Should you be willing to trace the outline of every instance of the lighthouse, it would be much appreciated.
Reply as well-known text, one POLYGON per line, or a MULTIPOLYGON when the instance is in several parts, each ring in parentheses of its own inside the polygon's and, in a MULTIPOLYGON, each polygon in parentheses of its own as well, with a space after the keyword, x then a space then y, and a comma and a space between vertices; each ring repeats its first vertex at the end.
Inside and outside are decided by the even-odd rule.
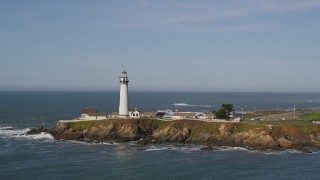
POLYGON ((119 78, 120 78, 120 94, 119 111, 119 116, 122 117, 127 117, 129 116, 128 107, 128 82, 129 84, 128 76, 126 71, 123 71, 119 78))

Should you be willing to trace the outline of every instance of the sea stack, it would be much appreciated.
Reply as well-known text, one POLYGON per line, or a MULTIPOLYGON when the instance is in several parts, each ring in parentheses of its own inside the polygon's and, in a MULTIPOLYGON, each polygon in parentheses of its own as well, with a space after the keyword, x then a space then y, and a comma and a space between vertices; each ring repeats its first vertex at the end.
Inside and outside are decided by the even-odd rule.
POLYGON ((123 71, 121 75, 120 76, 120 94, 119 111, 119 117, 123 117, 124 118, 129 117, 128 106, 128 82, 129 84, 128 76, 126 71, 123 71))

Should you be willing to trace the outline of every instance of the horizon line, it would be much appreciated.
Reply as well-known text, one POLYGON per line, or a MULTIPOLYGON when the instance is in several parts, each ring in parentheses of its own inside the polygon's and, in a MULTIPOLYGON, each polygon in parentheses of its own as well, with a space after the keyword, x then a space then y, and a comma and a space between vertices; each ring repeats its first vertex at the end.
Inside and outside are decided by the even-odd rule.
MULTIPOLYGON (((135 90, 131 90, 133 91, 129 91, 129 93, 172 93, 320 93, 320 92, 312 91, 176 91, 178 90, 172 91, 153 91, 135 90)), ((107 91, 99 90, 0 90, 0 93, 5 92, 48 92, 62 92, 60 93, 67 92, 85 92, 92 93, 99 92, 97 93, 106 92, 120 92, 116 90, 105 90, 107 91)))

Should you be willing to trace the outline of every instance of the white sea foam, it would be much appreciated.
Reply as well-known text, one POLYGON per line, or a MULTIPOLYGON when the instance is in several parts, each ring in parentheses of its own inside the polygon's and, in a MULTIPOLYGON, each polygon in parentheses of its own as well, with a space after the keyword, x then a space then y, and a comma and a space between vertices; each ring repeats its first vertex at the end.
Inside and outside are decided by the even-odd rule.
POLYGON ((22 137, 30 139, 42 140, 47 139, 54 139, 54 138, 51 134, 44 132, 39 133, 41 134, 29 135, 24 135, 19 137, 22 137))
POLYGON ((241 147, 232 147, 224 146, 222 147, 218 147, 216 151, 244 151, 250 153, 258 153, 268 155, 279 155, 289 153, 302 153, 301 151, 290 149, 284 151, 274 150, 254 150, 241 147))
POLYGON ((236 147, 222 146, 223 147, 218 147, 216 151, 252 151, 246 148, 240 147, 236 147))
POLYGON ((30 130, 30 128, 21 129, 17 129, 9 128, 11 129, 6 128, 2 128, 0 131, 0 137, 13 137, 22 136, 26 134, 26 132, 30 130))
POLYGON ((175 103, 172 105, 177 106, 183 106, 196 107, 212 107, 214 106, 208 105, 196 105, 184 103, 175 103))
POLYGON ((104 142, 101 144, 108 145, 119 145, 119 143, 115 142, 104 142))
POLYGON ((175 103, 172 105, 179 106, 188 106, 188 104, 184 103, 175 103))
POLYGON ((0 127, 0 130, 13 130, 13 127, 11 126, 3 126, 5 127, 0 127))
POLYGON ((14 129, 11 127, 1 127, 0 132, 0 137, 11 138, 21 138, 34 139, 38 140, 49 139, 54 139, 53 136, 48 133, 42 132, 40 134, 30 135, 26 135, 27 132, 30 131, 30 128, 18 129, 14 129))
POLYGON ((320 100, 313 100, 309 99, 308 102, 311 103, 319 103, 320 101, 320 100))
POLYGON ((286 153, 285 151, 279 151, 273 150, 275 151, 261 151, 256 153, 260 153, 266 155, 282 155, 286 153))
POLYGON ((160 146, 150 146, 145 149, 142 150, 145 151, 158 151, 167 150, 171 150, 171 148, 167 146, 162 146, 158 145, 160 146))
POLYGON ((291 149, 289 149, 284 151, 287 153, 304 153, 302 151, 291 149))
POLYGON ((181 151, 185 152, 194 151, 200 151, 200 146, 194 147, 196 146, 189 146, 191 147, 187 146, 185 147, 177 146, 170 146, 160 145, 162 146, 158 145, 160 146, 150 146, 143 150, 144 151, 181 151))
POLYGON ((157 151, 166 150, 168 149, 162 148, 148 148, 143 151, 157 151))
POLYGON ((76 144, 80 144, 90 146, 108 145, 112 146, 113 145, 118 145, 122 143, 112 142, 89 142, 85 140, 89 140, 87 139, 84 140, 86 141, 70 140, 60 140, 59 142, 67 143, 76 144))
MULTIPOLYGON (((212 152, 233 152, 237 151, 249 153, 254 153, 268 155, 278 155, 289 154, 294 153, 292 154, 304 153, 302 152, 297 150, 289 149, 284 151, 274 150, 254 150, 241 147, 235 147, 224 146, 220 147, 215 147, 216 149, 212 152)), ((145 152, 162 151, 177 151, 186 152, 201 151, 201 147, 204 147, 202 146, 174 146, 169 145, 169 146, 164 145, 161 145, 157 146, 151 146, 144 148, 138 148, 135 150, 147 151, 145 152)), ((312 152, 312 154, 317 153, 315 154, 320 153, 320 152, 312 152)))
POLYGON ((274 150, 269 150, 257 151, 257 153, 259 153, 267 155, 281 155, 290 153, 291 154, 300 154, 304 152, 297 150, 289 149, 284 151, 274 150))
POLYGON ((56 142, 61 143, 75 144, 90 145, 95 145, 95 143, 89 143, 84 141, 70 140, 60 140, 56 142))

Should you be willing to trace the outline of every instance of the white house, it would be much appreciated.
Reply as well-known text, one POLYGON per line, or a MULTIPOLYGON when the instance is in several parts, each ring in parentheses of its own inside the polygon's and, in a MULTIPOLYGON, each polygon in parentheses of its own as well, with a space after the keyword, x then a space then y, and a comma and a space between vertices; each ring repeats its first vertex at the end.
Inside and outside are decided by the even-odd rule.
POLYGON ((205 112, 200 114, 197 116, 199 119, 215 119, 215 114, 211 112, 205 112))
POLYGON ((140 111, 136 110, 132 111, 129 111, 129 117, 132 118, 140 118, 140 111))

